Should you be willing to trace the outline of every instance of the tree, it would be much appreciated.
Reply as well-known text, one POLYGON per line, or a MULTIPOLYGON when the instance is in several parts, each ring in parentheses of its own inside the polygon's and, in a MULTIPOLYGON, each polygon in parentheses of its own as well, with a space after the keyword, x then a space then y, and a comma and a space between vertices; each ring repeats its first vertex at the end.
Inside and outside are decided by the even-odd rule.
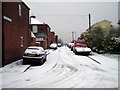
POLYGON ((109 30, 109 34, 105 37, 105 49, 106 51, 110 51, 119 52, 120 48, 120 32, 119 27, 117 28, 112 28, 109 30))
POLYGON ((85 35, 85 39, 87 42, 88 47, 92 48, 90 49, 95 49, 96 52, 97 50, 98 54, 101 49, 102 51, 104 47, 103 42, 104 44, 104 34, 101 28, 100 27, 96 27, 90 30, 89 31, 87 35, 85 35))

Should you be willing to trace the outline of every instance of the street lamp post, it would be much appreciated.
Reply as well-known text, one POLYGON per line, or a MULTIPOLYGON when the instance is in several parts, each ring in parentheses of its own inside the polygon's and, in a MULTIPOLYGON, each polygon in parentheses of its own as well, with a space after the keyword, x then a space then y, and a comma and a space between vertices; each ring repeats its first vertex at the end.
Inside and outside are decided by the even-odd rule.
POLYGON ((36 18, 36 16, 32 16, 34 15, 30 16, 29 27, 29 47, 31 44, 31 33, 32 29, 31 28, 31 18, 36 18))

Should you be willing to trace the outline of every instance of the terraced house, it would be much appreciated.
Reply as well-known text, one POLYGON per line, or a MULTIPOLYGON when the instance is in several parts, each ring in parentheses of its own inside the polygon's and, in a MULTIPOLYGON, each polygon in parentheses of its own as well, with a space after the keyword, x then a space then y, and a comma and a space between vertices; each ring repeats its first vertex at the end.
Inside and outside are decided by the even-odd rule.
POLYGON ((51 39, 50 30, 50 26, 48 24, 42 23, 38 20, 34 18, 31 18, 31 30, 36 37, 36 46, 40 46, 44 48, 45 49, 49 48, 51 43, 51 39))
POLYGON ((1 65, 5 66, 4 65, 19 59, 22 58, 24 51, 28 46, 29 44, 29 39, 30 35, 29 28, 29 10, 30 10, 28 6, 23 2, 20 0, 16 0, 16 2, 0 2, 0 4, 2 4, 0 8, 2 12, 2 16, 1 15, 0 17, 2 17, 2 26, 2 30, 0 30, 2 34, 2 62, 3 64, 1 65))

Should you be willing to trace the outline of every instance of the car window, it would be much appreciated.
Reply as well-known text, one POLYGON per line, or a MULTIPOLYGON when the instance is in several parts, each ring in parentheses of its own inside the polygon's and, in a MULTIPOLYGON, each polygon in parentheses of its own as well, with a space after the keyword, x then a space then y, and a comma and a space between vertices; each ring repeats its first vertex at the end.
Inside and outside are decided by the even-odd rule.
POLYGON ((76 45, 84 45, 86 43, 82 42, 76 42, 76 45))

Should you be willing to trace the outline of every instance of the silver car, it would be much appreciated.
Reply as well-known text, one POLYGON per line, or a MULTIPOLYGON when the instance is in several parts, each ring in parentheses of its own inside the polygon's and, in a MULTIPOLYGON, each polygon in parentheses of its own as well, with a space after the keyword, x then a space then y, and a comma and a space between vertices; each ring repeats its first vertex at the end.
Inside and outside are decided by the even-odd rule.
POLYGON ((23 64, 38 64, 38 65, 42 64, 46 61, 46 57, 47 55, 45 51, 42 47, 35 46, 31 46, 27 48, 24 53, 23 60, 23 64))

